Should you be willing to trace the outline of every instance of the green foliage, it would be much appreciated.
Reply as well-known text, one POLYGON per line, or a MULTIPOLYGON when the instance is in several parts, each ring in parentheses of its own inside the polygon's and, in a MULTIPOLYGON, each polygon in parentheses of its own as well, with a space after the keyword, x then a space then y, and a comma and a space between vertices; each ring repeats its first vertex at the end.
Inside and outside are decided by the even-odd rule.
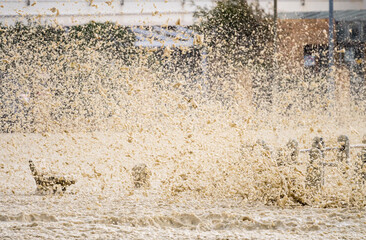
POLYGON ((258 64, 262 66, 266 66, 270 65, 272 53, 273 33, 273 21, 270 15, 266 14, 262 9, 260 9, 257 3, 249 3, 245 0, 219 0, 215 8, 209 9, 201 9, 194 15, 198 21, 196 28, 205 35, 205 40, 214 58, 221 60, 233 60, 234 63, 249 64, 258 64))
POLYGON ((92 22, 82 25, 73 26, 68 30, 59 26, 41 25, 33 23, 26 24, 18 22, 13 26, 6 27, 4 26, 0 26, 0 48, 9 47, 9 44, 13 46, 21 46, 30 49, 41 46, 48 46, 51 44, 56 44, 51 49, 62 53, 66 45, 78 48, 82 50, 89 48, 98 51, 104 52, 116 58, 130 59, 130 54, 134 54, 135 52, 133 44, 135 40, 135 35, 127 28, 110 22, 100 23, 92 22))
MULTIPOLYGON (((128 28, 123 26, 117 25, 111 22, 99 23, 93 21, 87 24, 74 26, 70 28, 69 34, 71 38, 77 40, 77 44, 82 48, 89 47, 93 48, 99 51, 110 51, 113 55, 121 57, 131 54, 135 53, 133 46, 134 41, 135 43, 135 35, 128 28)), ((129 55, 126 59, 130 57, 129 55)))
POLYGON ((1 25, 0 35, 3 39, 1 46, 3 46, 7 44, 18 45, 26 46, 31 47, 34 45, 46 45, 52 42, 62 42, 66 41, 66 37, 64 29, 60 27, 56 27, 45 25, 46 26, 40 25, 36 25, 32 23, 28 24, 24 24, 20 22, 18 22, 13 26, 6 27, 1 25))

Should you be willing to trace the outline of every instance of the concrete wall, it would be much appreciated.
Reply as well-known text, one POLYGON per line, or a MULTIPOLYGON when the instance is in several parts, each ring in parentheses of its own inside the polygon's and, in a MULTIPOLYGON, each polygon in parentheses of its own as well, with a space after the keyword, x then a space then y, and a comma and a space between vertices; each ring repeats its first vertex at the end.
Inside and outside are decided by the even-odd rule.
MULTIPOLYGON (((329 0, 278 0, 278 12, 308 12, 329 11, 329 0)), ((366 8, 366 0, 333 0, 334 4, 334 11, 341 10, 358 10, 366 8)))
MULTIPOLYGON (((295 12, 311 12, 328 11, 329 7, 329 0, 277 0, 277 6, 279 14, 280 13, 295 12)), ((334 11, 343 10, 357 10, 366 9, 366 0, 334 0, 334 11)), ((262 8, 266 10, 266 12, 272 13, 273 11, 274 0, 259 0, 259 4, 262 8)))
MULTIPOLYGON (((69 25, 82 24, 92 20, 99 21, 110 21, 125 25, 175 25, 179 20, 181 25, 190 25, 194 22, 193 13, 200 7, 205 7, 212 8, 215 4, 215 0, 57 0, 0 0, 0 22, 11 24, 17 20, 21 20, 25 21, 24 17, 27 16, 40 21, 48 23, 56 22, 62 25, 69 25)), ((278 0, 278 11, 279 13, 328 11, 328 6, 329 0, 278 0)), ((334 0, 334 10, 355 10, 366 9, 366 0, 334 0)), ((259 0, 259 5, 267 12, 272 13, 274 0, 259 0)), ((248 0, 252 2, 255 0, 248 0)))
POLYGON ((280 60, 286 61, 290 64, 299 64, 304 65, 304 49, 305 45, 310 44, 328 44, 328 19, 292 19, 290 20, 280 20, 278 24, 279 28, 278 33, 278 52, 280 56, 280 60))
POLYGON ((156 0, 152 1, 144 0, 137 1, 133 0, 93 0, 89 1, 83 0, 60 0, 56 1, 50 0, 4 0, 0 2, 0 22, 9 24, 13 24, 17 20, 21 20, 26 21, 26 18, 38 20, 44 23, 51 23, 55 22, 67 26, 86 23, 92 20, 97 21, 110 21, 118 23, 122 25, 174 25, 179 21, 181 25, 191 25, 193 22, 193 14, 198 7, 212 7, 215 1, 209 0, 195 0, 194 2, 185 0, 156 0))

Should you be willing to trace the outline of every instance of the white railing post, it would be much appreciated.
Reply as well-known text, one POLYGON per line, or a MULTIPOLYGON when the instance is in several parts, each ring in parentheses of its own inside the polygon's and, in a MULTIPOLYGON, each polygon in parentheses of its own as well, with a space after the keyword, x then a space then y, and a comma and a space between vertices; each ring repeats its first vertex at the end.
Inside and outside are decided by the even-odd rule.
POLYGON ((311 188, 318 190, 320 189, 323 184, 324 186, 324 159, 323 161, 324 155, 322 149, 323 149, 325 144, 324 143, 323 139, 320 137, 315 137, 313 140, 312 147, 310 150, 309 155, 310 159, 309 164, 307 167, 306 180, 306 187, 311 188))
MULTIPOLYGON (((366 181, 366 146, 364 146, 361 151, 360 155, 360 160, 358 169, 357 169, 360 175, 361 183, 365 183, 366 181)), ((362 143, 365 144, 366 144, 366 133, 363 137, 362 143)))
POLYGON ((347 163, 347 164, 349 163, 350 153, 350 142, 348 136, 344 135, 340 135, 337 140, 339 144, 338 152, 337 154, 337 158, 339 162, 347 163))
POLYGON ((286 145, 290 158, 292 162, 293 163, 297 163, 299 152, 299 143, 294 139, 290 139, 286 145))

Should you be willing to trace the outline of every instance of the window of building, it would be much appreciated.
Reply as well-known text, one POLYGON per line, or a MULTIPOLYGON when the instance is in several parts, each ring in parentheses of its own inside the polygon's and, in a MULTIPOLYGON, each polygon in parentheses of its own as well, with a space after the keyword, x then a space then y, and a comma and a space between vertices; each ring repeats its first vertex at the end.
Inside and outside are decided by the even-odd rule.
POLYGON ((304 66, 307 67, 313 68, 313 70, 320 70, 323 68, 328 66, 328 46, 326 45, 321 45, 323 44, 317 45, 309 44, 304 47, 304 66))
POLYGON ((350 24, 349 25, 349 29, 348 27, 349 32, 349 36, 350 40, 355 41, 361 40, 361 32, 360 25, 362 25, 358 22, 354 22, 350 24))
POLYGON ((347 37, 347 24, 346 26, 345 22, 336 22, 336 38, 338 42, 344 42, 347 37))
POLYGON ((355 58, 354 50, 353 48, 349 48, 347 49, 346 49, 344 57, 344 59, 346 62, 353 63, 355 58))
POLYGON ((337 22, 336 23, 336 39, 338 43, 351 42, 366 42, 366 21, 339 21, 337 22))
POLYGON ((362 25, 362 41, 365 42, 366 42, 366 22, 363 22, 362 25))

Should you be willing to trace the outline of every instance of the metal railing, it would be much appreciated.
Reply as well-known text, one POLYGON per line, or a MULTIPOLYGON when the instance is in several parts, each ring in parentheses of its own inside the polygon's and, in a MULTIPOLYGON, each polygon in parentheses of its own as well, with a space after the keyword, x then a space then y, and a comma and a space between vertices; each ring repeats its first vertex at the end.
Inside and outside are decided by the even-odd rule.
MULTIPOLYGON (((366 135, 363 137, 362 144, 351 145, 348 136, 344 135, 341 135, 337 138, 338 146, 334 147, 326 147, 323 137, 314 137, 311 148, 304 149, 300 149, 298 141, 294 139, 289 140, 287 144, 283 148, 275 150, 275 159, 278 166, 285 165, 293 165, 291 164, 301 165, 305 162, 300 162, 298 161, 300 153, 308 153, 310 158, 309 162, 305 163, 307 165, 306 174, 306 186, 312 186, 318 188, 325 184, 325 178, 324 169, 326 166, 331 167, 340 167, 341 172, 345 175, 347 169, 351 169, 350 162, 350 153, 351 149, 361 149, 361 153, 358 156, 357 164, 359 169, 366 167, 366 135), (324 158, 327 151, 335 151, 336 155, 336 161, 330 162, 325 162, 324 158)), ((269 156, 274 157, 274 150, 264 140, 257 140, 256 144, 247 147, 261 146, 266 151, 270 152, 269 156)), ((359 171, 360 178, 366 181, 366 173, 359 171)))

